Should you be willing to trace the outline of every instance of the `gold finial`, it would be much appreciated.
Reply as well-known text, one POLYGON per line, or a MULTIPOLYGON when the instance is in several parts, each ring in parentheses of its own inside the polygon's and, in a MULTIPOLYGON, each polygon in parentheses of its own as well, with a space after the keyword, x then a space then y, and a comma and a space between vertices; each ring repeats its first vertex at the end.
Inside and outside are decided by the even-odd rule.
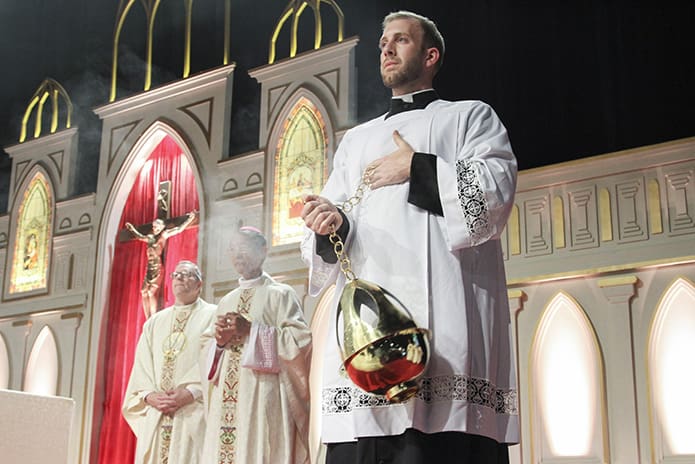
MULTIPOLYGON (((152 62, 152 50, 154 27, 156 15, 161 0, 140 0, 144 8, 147 21, 146 66, 144 90, 149 90, 151 86, 152 62)), ((116 24, 114 32, 112 71, 112 80, 111 91, 109 101, 114 101, 116 96, 117 66, 118 62, 118 46, 122 29, 126 18, 135 0, 120 0, 116 18, 116 24)))
MULTIPOLYGON (((145 12, 147 22, 146 43, 145 81, 142 89, 146 91, 151 88, 152 80, 152 68, 154 29, 158 9, 162 0, 140 0, 145 12)), ((118 59, 118 49, 122 30, 126 19, 135 0, 120 0, 117 12, 113 38, 112 77, 109 101, 113 102, 116 98, 118 59)), ((186 78, 190 76, 191 60, 191 28, 193 4, 193 0, 184 0, 184 51, 182 77, 186 78)), ((225 0, 225 47, 223 63, 228 64, 228 52, 229 32, 230 0, 225 0)))
POLYGON ((229 61, 231 29, 231 0, 225 0, 224 11, 224 34, 223 65, 228 65, 229 61))
MULTIPOLYGON (((173 0, 139 0, 145 12, 147 25, 146 36, 145 74, 143 90, 150 90, 152 83, 152 67, 154 34, 157 12, 162 1, 175 1, 173 0)), ((126 20, 132 7, 136 0, 119 0, 113 36, 112 53, 112 75, 109 102, 115 101, 117 90, 118 62, 118 50, 122 31, 126 20)), ((194 0, 183 0, 184 16, 184 38, 182 75, 184 79, 190 76, 191 70, 192 17, 194 0)), ((222 59, 222 65, 230 64, 229 48, 231 33, 231 0, 224 0, 224 47, 222 59)))
POLYGON ((21 143, 26 140, 27 132, 27 124, 33 109, 37 106, 34 134, 34 138, 40 137, 42 127, 42 122, 43 108, 47 99, 51 98, 52 111, 50 133, 55 133, 58 127, 58 118, 59 112, 58 97, 62 96, 67 108, 66 124, 66 128, 70 128, 73 105, 69 96, 64 88, 58 82, 50 78, 46 78, 39 86, 31 98, 26 110, 22 119, 21 130, 19 141, 21 143))
POLYGON ((293 16, 290 41, 290 57, 296 56, 297 48, 297 29, 299 19, 307 6, 308 6, 314 11, 315 27, 314 50, 320 48, 322 39, 322 28, 320 10, 320 5, 322 2, 330 5, 335 12, 338 18, 338 42, 342 42, 343 38, 344 16, 342 11, 334 0, 290 0, 274 29, 270 42, 269 65, 275 62, 275 51, 277 38, 284 24, 290 16, 293 16))
POLYGON ((184 50, 184 61, 182 77, 185 78, 189 77, 190 73, 190 60, 191 38, 192 7, 193 0, 185 0, 184 6, 185 8, 185 27, 184 50))

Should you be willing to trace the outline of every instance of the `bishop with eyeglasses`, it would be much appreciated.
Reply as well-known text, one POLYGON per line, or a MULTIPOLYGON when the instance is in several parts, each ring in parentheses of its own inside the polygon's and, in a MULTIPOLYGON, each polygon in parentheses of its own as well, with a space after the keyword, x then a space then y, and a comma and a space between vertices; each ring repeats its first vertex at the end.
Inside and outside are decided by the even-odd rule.
POLYGON ((174 305, 155 313, 145 322, 136 350, 134 362, 122 408, 123 416, 137 437, 135 464, 163 463, 176 464, 194 464, 199 462, 204 431, 204 417, 203 396, 198 359, 201 334, 214 322, 215 306, 199 298, 203 282, 201 272, 197 265, 189 261, 181 261, 170 275, 175 299, 174 305))

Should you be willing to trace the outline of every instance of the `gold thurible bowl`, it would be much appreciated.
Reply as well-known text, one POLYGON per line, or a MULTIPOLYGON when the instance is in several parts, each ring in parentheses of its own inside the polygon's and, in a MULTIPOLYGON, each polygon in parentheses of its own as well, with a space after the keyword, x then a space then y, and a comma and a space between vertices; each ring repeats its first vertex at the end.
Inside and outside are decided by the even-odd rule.
POLYGON ((343 358, 343 366, 349 378, 361 389, 372 394, 383 396, 391 403, 405 402, 418 392, 418 379, 425 371, 430 354, 429 339, 429 331, 416 326, 408 310, 394 295, 374 283, 358 279, 346 282, 339 302, 336 321, 337 326, 342 313, 343 327, 343 340, 337 337, 343 358), (370 309, 376 316, 376 322, 370 325, 361 316, 362 309, 370 309))

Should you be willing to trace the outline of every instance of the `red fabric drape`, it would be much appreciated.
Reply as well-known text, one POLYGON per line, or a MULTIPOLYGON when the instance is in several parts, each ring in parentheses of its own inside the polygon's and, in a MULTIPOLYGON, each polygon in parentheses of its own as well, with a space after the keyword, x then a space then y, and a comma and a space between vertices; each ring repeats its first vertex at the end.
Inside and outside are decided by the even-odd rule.
MULTIPOLYGON (((107 329, 105 336, 105 387, 102 423, 100 431, 98 460, 99 464, 127 464, 133 462, 135 447, 135 437, 121 414, 121 407, 133 362, 134 352, 145 320, 140 291, 146 270, 146 243, 136 240, 121 242, 116 241, 111 276, 107 329)), ((157 210, 156 200, 159 183, 171 179, 170 216, 177 217, 198 209, 199 205, 194 175, 181 149, 171 137, 166 136, 153 151, 135 181, 125 205, 118 229, 123 230, 127 221, 137 226, 149 222, 156 218, 157 210)), ((198 240, 198 226, 193 226, 169 238, 164 256, 165 277, 169 275, 180 260, 185 259, 197 262, 198 240)), ((173 304, 173 296, 170 291, 170 280, 166 277, 160 291, 166 302, 163 307, 173 304)))

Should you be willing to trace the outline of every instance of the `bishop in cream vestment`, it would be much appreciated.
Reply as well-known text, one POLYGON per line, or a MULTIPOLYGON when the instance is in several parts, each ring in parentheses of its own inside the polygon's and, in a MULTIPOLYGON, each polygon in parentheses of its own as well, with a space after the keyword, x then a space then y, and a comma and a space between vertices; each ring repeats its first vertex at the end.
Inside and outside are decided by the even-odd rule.
MULTIPOLYGON (((303 313, 295 292, 290 286, 275 281, 267 274, 259 270, 266 253, 251 243, 246 252, 238 250, 244 246, 236 244, 231 253, 241 255, 235 265, 242 275, 238 287, 220 300, 216 314, 221 328, 232 317, 240 317, 247 328, 247 334, 240 340, 225 341, 219 337, 217 326, 213 326, 202 336, 201 353, 207 408, 207 425, 203 455, 203 462, 219 464, 301 464, 309 462, 308 436, 309 412, 309 370, 311 355, 311 333, 303 317, 303 313), (253 265, 246 266, 248 255, 252 255, 253 265)), ((246 229, 241 231, 253 239, 264 240, 257 230, 246 229)))
POLYGON ((123 415, 137 438, 135 464, 197 464, 199 460, 204 430, 204 414, 200 372, 198 364, 200 336, 213 320, 215 307, 198 297, 201 285, 200 272, 193 263, 182 261, 176 269, 173 286, 177 301, 173 306, 157 312, 146 321, 136 349, 135 358, 122 409, 123 415), (160 404, 155 399, 163 397, 160 404))

